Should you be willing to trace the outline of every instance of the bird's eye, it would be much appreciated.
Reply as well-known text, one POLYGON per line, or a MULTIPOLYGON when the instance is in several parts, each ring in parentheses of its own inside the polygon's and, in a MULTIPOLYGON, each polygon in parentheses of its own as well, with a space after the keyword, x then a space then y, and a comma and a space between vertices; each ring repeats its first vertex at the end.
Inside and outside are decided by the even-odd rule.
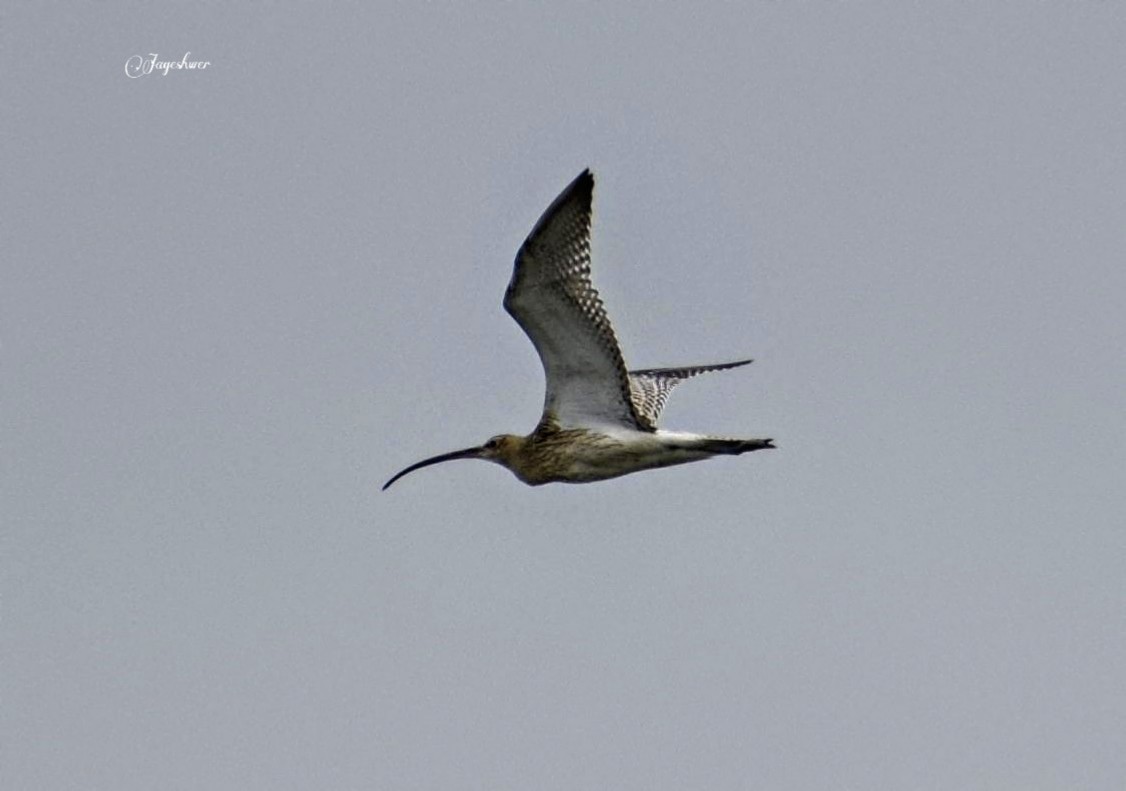
POLYGON ((490 449, 495 449, 499 444, 497 438, 490 438, 485 444, 485 448, 490 449))

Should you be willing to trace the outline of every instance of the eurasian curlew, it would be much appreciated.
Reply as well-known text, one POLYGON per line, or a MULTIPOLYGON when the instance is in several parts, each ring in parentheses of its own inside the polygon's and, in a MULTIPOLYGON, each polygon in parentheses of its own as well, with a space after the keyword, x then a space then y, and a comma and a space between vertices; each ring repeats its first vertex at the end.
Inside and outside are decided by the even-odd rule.
POLYGON ((384 490, 406 474, 426 466, 457 459, 482 459, 503 465, 529 486, 553 482, 594 482, 643 470, 692 462, 718 455, 734 455, 774 447, 772 439, 734 439, 657 429, 656 422, 672 388, 680 382, 703 372, 724 370, 748 364, 751 360, 709 365, 627 371, 615 335, 599 295, 590 280, 593 175, 586 169, 560 194, 541 217, 517 254, 513 274, 504 297, 503 306, 530 338, 540 357, 547 377, 543 415, 533 432, 526 436, 504 434, 493 437, 483 445, 427 458, 400 471, 383 485, 384 490))

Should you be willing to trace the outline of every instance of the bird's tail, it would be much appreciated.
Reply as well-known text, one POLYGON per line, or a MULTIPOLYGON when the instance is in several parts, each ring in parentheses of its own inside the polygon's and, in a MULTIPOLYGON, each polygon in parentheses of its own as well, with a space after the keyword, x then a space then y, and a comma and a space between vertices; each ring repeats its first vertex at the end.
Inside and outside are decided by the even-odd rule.
POLYGON ((734 439, 706 437, 699 440, 697 447, 701 450, 715 454, 738 455, 743 453, 765 449, 774 449, 773 439, 734 439))

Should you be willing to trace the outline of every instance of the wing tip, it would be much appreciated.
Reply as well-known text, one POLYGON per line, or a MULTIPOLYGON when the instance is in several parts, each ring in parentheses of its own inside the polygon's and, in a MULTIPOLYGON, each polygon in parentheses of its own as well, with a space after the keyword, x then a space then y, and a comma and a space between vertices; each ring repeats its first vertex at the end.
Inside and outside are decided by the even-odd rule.
POLYGON ((593 197, 594 178, 590 167, 586 168, 561 191, 536 222, 517 254, 517 261, 551 223, 554 218, 566 205, 577 205, 586 225, 588 234, 591 220, 593 197))
POLYGON ((585 167, 579 174, 563 192, 564 195, 581 190, 585 192, 593 193, 594 179, 593 172, 590 167, 585 167))
POLYGON ((690 378, 703 373, 723 371, 747 365, 753 362, 753 358, 730 362, 666 368, 658 368, 629 370, 630 375, 678 375, 682 378, 690 378))

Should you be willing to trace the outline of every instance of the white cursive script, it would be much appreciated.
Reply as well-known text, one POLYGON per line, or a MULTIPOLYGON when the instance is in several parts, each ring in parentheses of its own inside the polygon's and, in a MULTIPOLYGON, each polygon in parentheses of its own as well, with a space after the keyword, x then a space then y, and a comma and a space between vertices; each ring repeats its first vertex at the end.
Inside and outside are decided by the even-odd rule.
POLYGON ((155 70, 161 72, 163 76, 167 76, 170 70, 200 70, 205 69, 211 65, 211 61, 188 61, 191 52, 187 52, 180 61, 160 61, 157 54, 151 52, 147 58, 140 55, 135 55, 128 58, 125 64, 125 73, 127 77, 132 78, 149 75, 155 70))

